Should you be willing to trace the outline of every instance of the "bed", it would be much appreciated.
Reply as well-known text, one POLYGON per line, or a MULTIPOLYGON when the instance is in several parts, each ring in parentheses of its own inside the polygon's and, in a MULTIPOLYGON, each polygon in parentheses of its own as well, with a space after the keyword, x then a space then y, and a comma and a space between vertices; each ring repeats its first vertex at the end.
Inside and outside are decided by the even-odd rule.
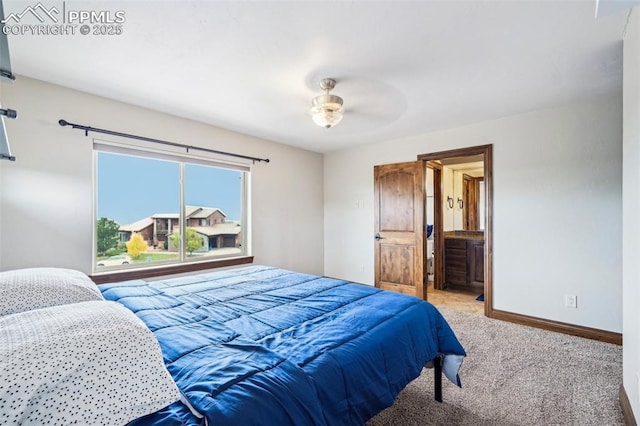
POLYGON ((409 296, 383 291, 372 287, 265 266, 251 266, 242 268, 156 281, 137 280, 98 286, 104 298, 124 305, 147 325, 159 342, 168 370, 189 404, 178 402, 158 412, 135 421, 132 425, 156 424, 222 424, 361 425, 381 410, 391 405, 399 392, 422 372, 422 367, 436 360, 450 380, 459 385, 458 370, 465 352, 445 320, 432 305, 409 296))
POLYGON ((372 287, 265 266, 254 266, 156 281, 136 280, 96 286, 87 276, 77 271, 52 268, 34 268, 0 273, 0 424, 197 425, 360 425, 393 402, 399 392, 429 364, 435 365, 435 398, 441 400, 440 371, 459 386, 458 370, 466 353, 445 320, 434 306, 410 296, 383 291, 372 287))

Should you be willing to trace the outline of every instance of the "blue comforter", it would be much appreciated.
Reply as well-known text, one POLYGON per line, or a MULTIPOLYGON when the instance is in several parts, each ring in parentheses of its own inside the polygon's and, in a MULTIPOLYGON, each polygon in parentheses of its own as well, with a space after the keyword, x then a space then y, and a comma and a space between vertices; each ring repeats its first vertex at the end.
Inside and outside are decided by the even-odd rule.
POLYGON ((157 413, 138 420, 135 424, 203 424, 192 411, 205 416, 209 425, 252 425, 262 424, 285 425, 360 425, 393 402, 398 393, 421 372, 424 365, 440 354, 445 354, 445 372, 458 385, 457 372, 465 352, 441 314, 431 305, 416 298, 361 285, 263 266, 252 267, 194 275, 155 282, 131 281, 100 286, 104 297, 124 304, 148 325, 158 339, 169 371, 192 407, 177 403, 157 413))

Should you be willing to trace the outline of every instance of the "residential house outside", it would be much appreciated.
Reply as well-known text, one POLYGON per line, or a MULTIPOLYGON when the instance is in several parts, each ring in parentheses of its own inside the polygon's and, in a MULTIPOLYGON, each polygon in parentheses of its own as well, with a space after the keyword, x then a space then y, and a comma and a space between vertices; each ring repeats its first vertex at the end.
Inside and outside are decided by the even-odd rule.
POLYGON ((137 233, 141 234, 144 240, 148 242, 153 240, 154 232, 153 222, 151 218, 148 217, 140 220, 134 223, 127 225, 121 225, 118 231, 119 237, 119 241, 125 243, 129 241, 133 233, 137 233))
MULTIPOLYGON (((227 221, 224 213, 219 208, 191 206, 186 206, 185 212, 186 226, 196 231, 203 240, 202 248, 196 252, 206 252, 217 248, 240 247, 241 243, 241 224, 236 221, 227 221)), ((175 232, 179 232, 179 213, 158 213, 129 225, 121 225, 119 231, 121 241, 128 241, 133 232, 140 233, 148 244, 156 249, 173 251, 177 251, 172 242, 172 236, 175 232)))

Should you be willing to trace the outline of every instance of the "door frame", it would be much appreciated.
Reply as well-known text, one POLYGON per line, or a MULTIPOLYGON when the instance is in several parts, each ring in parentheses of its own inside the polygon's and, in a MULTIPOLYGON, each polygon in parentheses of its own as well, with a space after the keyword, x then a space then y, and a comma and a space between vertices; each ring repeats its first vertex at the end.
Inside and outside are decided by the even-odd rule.
MULTIPOLYGON (((469 147, 437 152, 417 155, 417 159, 423 162, 426 168, 428 162, 456 157, 461 157, 478 155, 482 154, 484 165, 485 197, 485 213, 484 228, 485 236, 484 259, 484 315, 491 318, 493 311, 493 219, 492 215, 493 209, 493 158, 492 154, 493 148, 492 144, 478 146, 469 147)), ((443 268, 444 262, 442 261, 444 253, 444 237, 442 220, 434 220, 434 250, 436 254, 436 259, 440 257, 439 267, 443 268)), ((438 194, 442 189, 435 186, 435 193, 438 194)), ((434 197, 434 204, 438 206, 435 201, 438 197, 434 197)), ((423 208, 426 208, 425 203, 423 203, 423 208)))
MULTIPOLYGON (((433 230, 434 252, 433 262, 434 276, 434 289, 442 290, 444 285, 444 265, 442 256, 435 256, 440 247, 443 247, 444 239, 442 229, 443 216, 442 207, 443 200, 442 197, 442 165, 436 161, 424 160, 423 163, 426 167, 432 169, 433 173, 434 199, 434 226, 433 230)), ((429 253, 427 253, 427 239, 425 234, 424 242, 425 264, 429 253)), ((424 218, 426 222, 427 215, 425 210, 424 218)), ((425 187, 425 199, 427 192, 425 187)), ((426 199, 424 204, 426 209, 426 199)), ((426 276, 425 283, 427 283, 426 276)))

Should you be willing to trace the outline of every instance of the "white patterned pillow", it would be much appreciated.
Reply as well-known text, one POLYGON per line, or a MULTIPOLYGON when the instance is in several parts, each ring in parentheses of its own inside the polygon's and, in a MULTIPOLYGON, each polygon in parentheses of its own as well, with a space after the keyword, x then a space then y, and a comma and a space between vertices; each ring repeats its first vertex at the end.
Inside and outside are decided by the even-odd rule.
POLYGON ((104 300, 97 286, 83 273, 75 270, 56 268, 29 268, 24 269, 0 272, 0 316, 36 309, 73 303, 96 300, 104 300))
POLYGON ((63 425, 73 424, 92 425, 122 425, 177 401, 181 395, 163 362, 160 348, 153 334, 134 314, 115 302, 95 301, 35 310, 0 317, 0 424, 63 425))

